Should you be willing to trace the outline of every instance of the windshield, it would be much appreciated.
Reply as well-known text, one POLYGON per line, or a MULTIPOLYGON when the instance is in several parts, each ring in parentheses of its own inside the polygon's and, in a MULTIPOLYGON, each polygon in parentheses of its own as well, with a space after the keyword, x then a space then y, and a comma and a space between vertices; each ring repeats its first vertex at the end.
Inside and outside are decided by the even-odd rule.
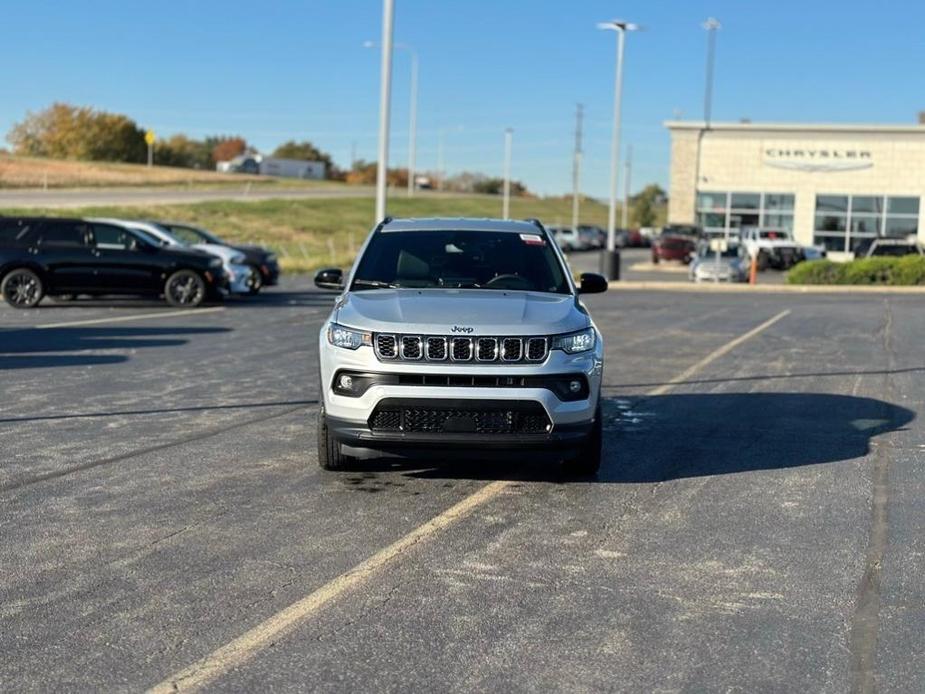
POLYGON ((183 225, 165 224, 164 226, 175 236, 181 240, 189 244, 204 243, 222 244, 223 242, 213 235, 202 229, 183 225))
POLYGON ((775 239, 786 240, 790 238, 789 233, 782 231, 762 231, 758 233, 761 239, 769 239, 773 240, 775 239))
POLYGON ((357 269, 351 289, 398 288, 467 288, 535 291, 561 293, 571 293, 565 273, 554 251, 541 234, 486 231, 470 231, 436 230, 426 231, 379 232, 372 237, 357 269))
MULTIPOLYGON (((729 246, 727 249, 719 252, 719 256, 722 258, 737 258, 740 254, 739 246, 729 246)), ((717 251, 711 250, 709 246, 703 246, 699 251, 699 256, 702 258, 715 258, 717 254, 717 251)))
POLYGON ((144 241, 150 245, 156 247, 164 245, 164 242, 158 239, 146 232, 133 226, 130 230, 132 234, 144 241))

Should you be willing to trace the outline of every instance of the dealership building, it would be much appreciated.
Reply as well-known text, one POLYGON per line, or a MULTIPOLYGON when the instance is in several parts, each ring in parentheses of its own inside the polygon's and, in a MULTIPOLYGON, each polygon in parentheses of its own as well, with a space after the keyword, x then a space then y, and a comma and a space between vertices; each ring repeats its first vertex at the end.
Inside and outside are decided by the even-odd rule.
POLYGON ((914 233, 925 242, 925 224, 920 213, 925 195, 925 125, 854 125, 715 123, 673 121, 665 123, 671 135, 671 157, 669 223, 694 224, 715 232, 749 226, 791 230, 800 243, 822 245, 831 251, 854 251, 880 236, 904 238, 914 233))

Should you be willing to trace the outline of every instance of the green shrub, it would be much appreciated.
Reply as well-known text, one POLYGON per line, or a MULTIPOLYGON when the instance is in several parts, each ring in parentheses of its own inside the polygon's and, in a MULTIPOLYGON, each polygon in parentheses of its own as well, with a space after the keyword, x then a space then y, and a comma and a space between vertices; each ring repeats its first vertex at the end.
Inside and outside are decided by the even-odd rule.
POLYGON ((789 272, 787 280, 789 284, 841 285, 891 285, 896 286, 925 285, 925 257, 917 255, 908 255, 900 257, 879 257, 863 259, 842 263, 836 263, 826 260, 807 261, 799 264, 789 272))

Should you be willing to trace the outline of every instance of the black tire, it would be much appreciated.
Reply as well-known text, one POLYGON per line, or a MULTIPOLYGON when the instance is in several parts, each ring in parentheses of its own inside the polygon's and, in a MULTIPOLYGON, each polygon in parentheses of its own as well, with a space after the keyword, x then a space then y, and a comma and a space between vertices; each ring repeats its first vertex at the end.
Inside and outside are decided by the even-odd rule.
POLYGON ((164 294, 166 302, 172 306, 188 308, 198 307, 206 297, 206 287, 204 281, 196 272, 189 270, 179 270, 168 277, 164 286, 164 294))
POLYGON ((260 291, 263 285, 263 279, 259 268, 255 266, 251 266, 251 271, 247 281, 248 294, 252 296, 257 295, 260 291))
POLYGON ((767 252, 763 250, 760 250, 757 256, 757 267, 758 271, 764 271, 768 268, 770 263, 770 259, 767 252))
POLYGON ((652 253, 652 264, 658 264, 660 259, 657 253, 652 253))
POLYGON ((602 411, 599 403, 595 412, 595 420, 590 433, 575 456, 565 461, 565 469, 569 474, 584 477, 594 477, 600 469, 602 458, 603 432, 602 411))
POLYGON ((340 471, 348 469, 353 459, 342 454, 342 445, 330 435, 326 422, 325 412, 323 406, 319 411, 317 427, 317 438, 318 460, 321 468, 330 471, 340 471))
POLYGON ((24 309, 35 307, 42 299, 44 295, 44 287, 40 277, 34 272, 26 268, 17 268, 7 273, 0 285, 0 294, 9 305, 15 308, 24 309))

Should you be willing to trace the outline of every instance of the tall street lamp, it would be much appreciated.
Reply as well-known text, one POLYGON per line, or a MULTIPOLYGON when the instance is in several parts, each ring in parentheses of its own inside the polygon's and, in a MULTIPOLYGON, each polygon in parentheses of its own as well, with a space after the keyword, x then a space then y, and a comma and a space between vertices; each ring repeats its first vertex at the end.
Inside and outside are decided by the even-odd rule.
POLYGON ((505 131, 505 141, 503 183, 503 219, 510 219, 510 187, 511 169, 512 139, 513 129, 508 127, 505 131))
MULTIPOLYGON (((406 43, 396 42, 393 47, 408 51, 411 61, 410 86, 409 130, 408 193, 409 197, 413 196, 416 165, 416 126, 418 93, 418 55, 414 47, 406 43)), ((363 45, 367 48, 374 48, 377 44, 372 41, 365 41, 363 45)))
POLYGON ((709 130, 711 119, 714 65, 715 53, 715 39, 716 31, 721 28, 721 24, 717 19, 710 17, 701 25, 707 32, 707 49, 705 90, 704 99, 704 118, 705 128, 709 130))
POLYGON ((609 263, 605 268, 609 277, 614 280, 619 274, 619 256, 615 254, 616 242, 616 211, 618 183, 619 150, 621 119, 624 43, 626 32, 638 30, 639 26, 635 24, 620 20, 614 20, 609 22, 598 23, 597 28, 604 30, 612 30, 617 32, 614 108, 610 174, 610 201, 608 219, 607 251, 609 255, 609 263))
POLYGON ((379 223, 386 215, 387 174, 388 166, 389 132, 391 82, 394 0, 383 0, 383 13, 381 47, 379 123, 377 170, 375 223, 379 223))

